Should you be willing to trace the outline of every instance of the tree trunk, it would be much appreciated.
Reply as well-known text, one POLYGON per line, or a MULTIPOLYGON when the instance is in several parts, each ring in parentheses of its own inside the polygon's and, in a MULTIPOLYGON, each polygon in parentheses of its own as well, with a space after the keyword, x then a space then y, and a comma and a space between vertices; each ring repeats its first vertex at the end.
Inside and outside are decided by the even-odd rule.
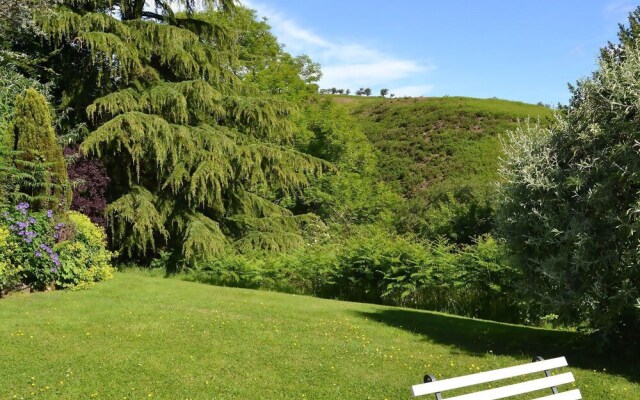
POLYGON ((122 20, 134 20, 141 19, 142 17, 145 4, 146 0, 124 0, 122 3, 122 20))

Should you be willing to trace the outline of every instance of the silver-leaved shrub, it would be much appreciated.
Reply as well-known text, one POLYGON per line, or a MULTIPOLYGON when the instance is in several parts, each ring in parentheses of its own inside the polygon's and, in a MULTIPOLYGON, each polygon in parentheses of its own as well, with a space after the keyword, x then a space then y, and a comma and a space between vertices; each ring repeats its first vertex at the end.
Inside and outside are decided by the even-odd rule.
POLYGON ((570 88, 572 95, 569 104, 558 109, 556 122, 549 130, 528 122, 511 134, 505 148, 506 155, 501 170, 503 181, 501 185, 498 229, 513 253, 523 276, 521 288, 527 298, 533 299, 530 312, 540 318, 546 315, 558 314, 561 322, 602 334, 607 343, 637 344, 637 333, 640 328, 640 311, 635 306, 640 293, 640 47, 636 39, 640 13, 640 8, 630 16, 632 28, 621 28, 619 44, 611 44, 602 50, 597 71, 570 88))

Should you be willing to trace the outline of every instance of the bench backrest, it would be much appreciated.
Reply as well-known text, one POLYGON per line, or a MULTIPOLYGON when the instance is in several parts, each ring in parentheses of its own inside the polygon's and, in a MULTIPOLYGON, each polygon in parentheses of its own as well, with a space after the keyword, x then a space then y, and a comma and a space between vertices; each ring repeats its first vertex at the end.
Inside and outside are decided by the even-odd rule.
POLYGON ((545 389, 554 389, 552 395, 542 397, 535 400, 577 400, 582 399, 579 389, 557 393, 556 386, 573 382, 575 381, 573 374, 569 372, 556 375, 550 375, 549 370, 568 366, 565 356, 552 359, 536 361, 531 363, 453 378, 437 381, 432 377, 425 377, 429 382, 412 386, 414 396, 434 394, 438 400, 441 392, 520 376, 540 372, 545 372, 546 377, 500 387, 485 390, 449 398, 446 400, 491 400, 500 399, 545 389))

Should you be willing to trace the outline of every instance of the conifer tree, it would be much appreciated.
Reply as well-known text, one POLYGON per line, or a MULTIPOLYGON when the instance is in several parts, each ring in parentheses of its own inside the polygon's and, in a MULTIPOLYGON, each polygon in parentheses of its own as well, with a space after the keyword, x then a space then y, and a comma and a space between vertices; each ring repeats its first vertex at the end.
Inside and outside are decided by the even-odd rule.
POLYGON ((68 208, 71 200, 66 167, 61 148, 57 145, 49 108, 44 96, 34 89, 30 88, 16 98, 15 111, 12 126, 9 132, 13 134, 13 149, 15 153, 13 157, 13 162, 18 171, 25 173, 24 179, 18 182, 19 192, 24 196, 24 200, 32 201, 35 207, 50 209, 68 208))
POLYGON ((0 133, 1 137, 0 142, 0 158, 3 151, 4 152, 12 150, 14 144, 13 135, 8 132, 8 128, 14 115, 14 111, 16 98, 26 90, 31 87, 35 88, 46 95, 48 89, 44 86, 39 84, 36 80, 28 78, 21 74, 16 72, 13 68, 5 66, 0 66, 0 133))
MULTIPOLYGON (((175 15, 168 1, 155 1, 152 9, 145 8, 143 0, 66 0, 62 6, 38 17, 38 25, 55 53, 49 58, 48 67, 61 73, 57 80, 62 107, 73 108, 66 121, 71 124, 87 123, 90 131, 81 144, 82 151, 102 157, 111 178, 111 201, 106 211, 114 243, 129 256, 148 256, 164 245, 186 264, 191 265, 225 251, 234 243, 241 248, 285 249, 302 243, 299 228, 315 218, 307 215, 296 215, 279 204, 280 200, 296 194, 315 175, 328 167, 326 163, 293 149, 294 125, 290 118, 293 108, 289 103, 262 92, 255 84, 239 78, 231 67, 235 65, 234 38, 237 33, 195 13, 196 2, 189 0, 177 1, 187 12, 175 15)), ((230 0, 200 2, 210 11, 233 13, 236 5, 230 0)))

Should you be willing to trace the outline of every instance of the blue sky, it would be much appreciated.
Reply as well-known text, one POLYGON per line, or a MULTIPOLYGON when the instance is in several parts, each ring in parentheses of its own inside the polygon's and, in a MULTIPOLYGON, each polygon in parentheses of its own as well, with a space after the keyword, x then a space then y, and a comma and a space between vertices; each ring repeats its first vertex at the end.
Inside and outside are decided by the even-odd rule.
POLYGON ((244 5, 257 10, 259 17, 267 17, 274 33, 289 52, 295 55, 305 53, 322 65, 323 77, 321 87, 335 87, 354 90, 360 87, 371 87, 376 95, 383 86, 399 96, 445 96, 496 97, 533 103, 540 101, 550 104, 565 103, 570 99, 567 84, 587 76, 596 69, 599 48, 616 39, 617 27, 638 4, 623 0, 513 0, 509 1, 437 0, 314 0, 241 0, 244 5))

